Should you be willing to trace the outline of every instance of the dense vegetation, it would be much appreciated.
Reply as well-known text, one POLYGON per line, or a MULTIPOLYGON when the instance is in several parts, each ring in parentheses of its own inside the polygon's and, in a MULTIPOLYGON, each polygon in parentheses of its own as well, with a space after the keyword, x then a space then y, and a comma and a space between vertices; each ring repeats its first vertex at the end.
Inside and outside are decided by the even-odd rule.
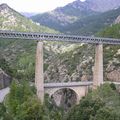
POLYGON ((45 96, 45 100, 44 104, 41 104, 36 95, 36 90, 33 85, 31 88, 28 83, 24 81, 25 82, 20 83, 13 81, 11 85, 10 93, 7 96, 3 103, 0 104, 0 120, 119 120, 120 118, 120 93, 118 93, 114 84, 105 84, 97 88, 96 90, 90 91, 89 92, 86 96, 81 99, 79 104, 71 108, 67 113, 60 108, 54 105, 54 103, 51 98, 50 99, 48 95, 45 96))
POLYGON ((105 84, 97 88, 97 90, 93 90, 93 91, 88 93, 87 96, 86 96, 80 100, 80 103, 71 109, 68 114, 66 118, 68 120, 119 120, 120 118, 120 95, 116 90, 114 85, 113 84, 109 85, 110 84, 105 84))
MULTIPOLYGON (((34 76, 34 68, 35 64, 34 59, 35 52, 36 42, 30 42, 18 40, 17 41, 11 40, 5 41, 0 39, 0 67, 7 73, 18 80, 13 81, 11 85, 10 94, 8 94, 3 103, 0 103, 0 120, 120 120, 120 93, 116 89, 115 84, 108 85, 110 84, 105 84, 101 86, 96 90, 92 91, 90 90, 88 94, 80 100, 80 103, 72 108, 66 113, 62 108, 59 108, 53 104, 53 100, 47 95, 45 97, 45 101, 43 105, 41 103, 38 99, 36 95, 36 90, 34 87, 30 87, 28 83, 26 82, 28 79, 28 81, 33 80, 34 76), (26 81, 20 82, 25 78, 26 81)), ((60 54, 58 54, 56 58, 61 60, 64 64, 68 66, 68 73, 71 74, 76 70, 78 63, 88 59, 88 54, 93 54, 94 52, 92 46, 82 45, 83 46, 78 46, 69 51, 64 52, 60 54), (85 53, 87 49, 88 53, 85 53)), ((118 46, 104 46, 104 50, 105 52, 104 56, 105 60, 104 61, 105 65, 114 58, 120 59, 120 55, 116 53, 120 47, 118 46)), ((96 35, 105 37, 109 37, 120 38, 120 23, 107 28, 101 32, 96 35)), ((22 26, 19 26, 16 28, 10 26, 9 29, 22 30, 26 31, 30 30, 30 26, 34 29, 32 22, 27 24, 27 19, 21 20, 23 17, 17 16, 21 21, 27 25, 26 27, 28 29, 20 28, 22 26)), ((53 43, 50 43, 48 51, 46 48, 44 58, 48 59, 48 54, 51 58, 55 57, 55 51, 50 50, 53 43)), ((92 62, 88 66, 89 70, 85 68, 86 63, 81 70, 82 72, 86 71, 91 74, 92 62)), ((45 32, 51 30, 40 28, 41 31, 45 32)), ((47 69, 50 64, 48 60, 49 65, 45 63, 45 69, 47 69)), ((120 64, 113 63, 116 65, 116 70, 120 64)), ((35 27, 35 31, 36 30, 40 29, 35 27)), ((91 21, 94 22, 93 20, 91 17, 91 21)), ((1 23, 3 22, 1 18, 1 23)), ((99 17, 96 19, 99 20, 99 17)), ((105 18, 107 18, 106 16, 105 14, 105 18)), ((16 24, 20 24, 19 22, 16 24)), ((51 31, 54 32, 56 31, 51 31)))
POLYGON ((114 24, 112 25, 108 27, 107 27, 97 34, 99 36, 113 38, 120 38, 120 24, 114 24))
POLYGON ((45 103, 42 105, 40 101, 37 97, 36 94, 36 90, 34 86, 30 87, 28 83, 25 81, 21 83, 19 83, 15 81, 13 81, 11 85, 10 94, 9 93, 3 104, 2 102, 0 105, 0 120, 52 120, 50 119, 57 120, 62 120, 62 110, 61 110, 53 105, 51 100, 49 98, 47 94, 45 97, 45 103))
MULTIPOLYGON (((34 67, 35 63, 34 59, 35 57, 36 41, 30 41, 20 40, 0 39, 0 68, 2 68, 6 73, 12 77, 19 79, 33 80, 34 76, 34 67)), ((54 30, 36 23, 29 19, 23 16, 19 13, 14 10, 7 5, 6 4, 2 4, 1 6, 0 4, 0 29, 3 30, 23 31, 37 32, 52 33, 57 33, 57 31, 54 31, 54 30)))
POLYGON ((6 41, 2 40, 0 40, 0 51, 1 49, 0 54, 1 54, 0 59, 0 68, 2 68, 6 73, 15 78, 20 79, 21 79, 21 76, 23 80, 24 79, 31 80, 34 76, 34 67, 35 61, 34 63, 35 51, 36 42, 30 41, 29 42, 25 41, 17 40, 18 41, 10 40, 6 41))

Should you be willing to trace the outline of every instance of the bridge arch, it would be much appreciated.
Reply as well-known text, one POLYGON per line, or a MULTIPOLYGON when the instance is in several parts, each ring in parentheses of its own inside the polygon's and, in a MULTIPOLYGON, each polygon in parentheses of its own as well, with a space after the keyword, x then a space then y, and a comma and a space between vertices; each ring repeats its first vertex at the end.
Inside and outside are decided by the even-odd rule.
POLYGON ((50 99, 54 99, 53 100, 56 105, 61 107, 65 109, 63 110, 68 110, 68 108, 69 108, 77 103, 78 95, 77 94, 73 89, 69 88, 61 88, 59 89, 53 93, 50 97, 52 98, 50 99))
POLYGON ((76 103, 78 104, 81 98, 87 94, 88 90, 88 86, 81 86, 75 87, 77 86, 72 86, 70 87, 53 87, 49 88, 51 87, 47 88, 44 88, 44 92, 48 94, 49 94, 50 97, 55 93, 60 90, 67 89, 68 89, 74 92, 76 96, 76 100, 77 98, 76 103))

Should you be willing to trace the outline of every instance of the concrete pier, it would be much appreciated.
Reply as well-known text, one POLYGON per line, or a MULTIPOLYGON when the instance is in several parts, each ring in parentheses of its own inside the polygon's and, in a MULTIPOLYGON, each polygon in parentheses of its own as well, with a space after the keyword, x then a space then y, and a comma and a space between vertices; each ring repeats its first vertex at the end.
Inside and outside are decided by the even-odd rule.
POLYGON ((43 42, 38 42, 36 52, 36 61, 35 76, 35 84, 37 91, 37 95, 41 102, 42 104, 44 101, 44 81, 43 66, 43 42))
POLYGON ((96 46, 95 51, 95 62, 93 74, 93 88, 96 89, 98 85, 99 87, 102 83, 103 85, 103 45, 101 44, 96 44, 95 48, 96 46))

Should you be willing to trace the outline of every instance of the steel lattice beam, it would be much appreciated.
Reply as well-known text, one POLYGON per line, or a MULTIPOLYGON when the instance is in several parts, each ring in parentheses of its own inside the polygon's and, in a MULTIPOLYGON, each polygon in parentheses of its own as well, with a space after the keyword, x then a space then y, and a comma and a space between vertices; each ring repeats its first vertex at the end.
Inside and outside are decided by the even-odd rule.
POLYGON ((1 30, 0 31, 0 38, 7 39, 20 39, 31 40, 48 41, 54 41, 65 42, 80 43, 85 43, 100 44, 112 44, 119 45, 120 43, 120 39, 104 38, 95 37, 81 36, 71 35, 57 34, 41 33, 25 32, 8 31, 1 30))

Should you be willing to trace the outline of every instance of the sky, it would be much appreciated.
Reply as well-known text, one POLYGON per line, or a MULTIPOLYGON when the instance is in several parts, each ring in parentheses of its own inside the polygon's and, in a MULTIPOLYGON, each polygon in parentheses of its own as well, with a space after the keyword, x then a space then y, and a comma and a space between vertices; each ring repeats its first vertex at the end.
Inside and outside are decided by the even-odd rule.
MULTIPOLYGON (((6 3, 12 8, 19 12, 30 12, 37 13, 41 13, 45 12, 50 11, 56 8, 56 7, 60 7, 64 6, 69 3, 74 1, 76 0, 0 0, 0 4, 5 3, 6 3)), ((84 1, 86 0, 82 0, 80 1, 84 1)))

